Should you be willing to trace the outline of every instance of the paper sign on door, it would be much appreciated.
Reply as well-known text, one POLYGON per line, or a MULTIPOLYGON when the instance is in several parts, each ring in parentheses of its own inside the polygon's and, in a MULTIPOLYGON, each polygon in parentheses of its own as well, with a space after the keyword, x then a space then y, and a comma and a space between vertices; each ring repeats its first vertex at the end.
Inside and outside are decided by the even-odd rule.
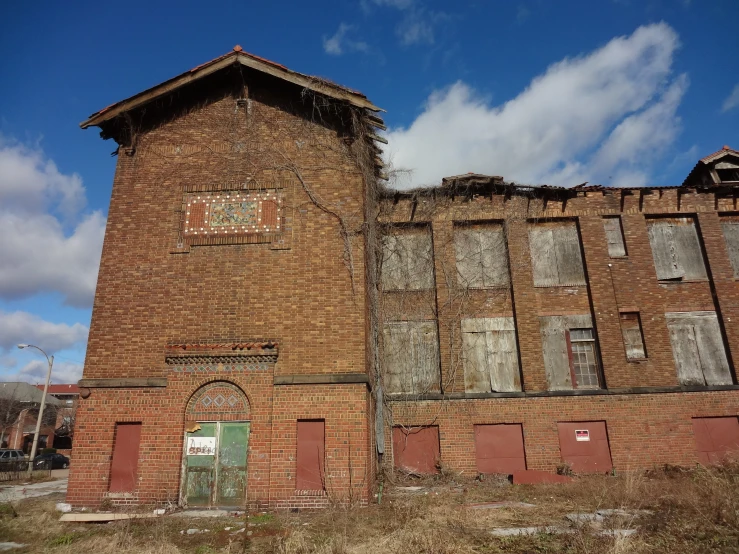
POLYGON ((216 439, 215 437, 188 437, 187 446, 187 455, 215 455, 216 439))
POLYGON ((576 441, 590 441, 589 432, 588 430, 575 430, 576 437, 576 441))

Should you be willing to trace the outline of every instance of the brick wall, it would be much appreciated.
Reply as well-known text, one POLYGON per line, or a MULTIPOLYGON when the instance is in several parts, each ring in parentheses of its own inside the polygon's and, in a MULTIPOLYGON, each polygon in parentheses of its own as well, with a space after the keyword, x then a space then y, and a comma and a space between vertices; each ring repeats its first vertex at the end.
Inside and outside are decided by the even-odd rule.
POLYGON ((371 480, 368 389, 366 384, 273 385, 282 376, 326 376, 340 374, 366 374, 365 334, 364 253, 361 233, 364 185, 343 129, 330 120, 313 123, 304 115, 313 109, 298 90, 288 91, 256 77, 248 81, 249 105, 238 103, 228 87, 208 94, 141 129, 134 142, 121 147, 115 175, 83 379, 166 378, 166 387, 92 388, 89 397, 79 399, 68 501, 75 505, 100 506, 108 489, 115 423, 142 422, 137 485, 130 497, 140 504, 179 501, 187 406, 194 394, 205 385, 221 379, 240 388, 248 399, 250 409, 218 418, 251 421, 248 458, 247 505, 254 506, 317 506, 332 501, 367 501, 371 480), (263 190, 279 191, 281 225, 253 239, 228 235, 203 242, 183 232, 188 200, 199 194, 222 194, 247 188, 253 196, 263 190), (177 371, 165 361, 166 345, 239 343, 267 339, 279 344, 279 356, 268 370, 219 371, 217 362, 204 371, 177 371), (326 419, 327 495, 317 498, 295 496, 295 427, 299 418, 326 419), (335 213, 320 209, 309 197, 299 179, 284 166, 297 167, 307 188, 335 213), (343 217, 351 237, 343 239, 336 214, 343 217))
MULTIPOLYGON (((712 193, 670 189, 569 191, 564 195, 555 191, 507 194, 503 187, 478 194, 445 194, 387 199, 383 204, 382 219, 386 224, 431 224, 434 240, 436 295, 425 318, 439 318, 442 393, 416 396, 392 398, 385 447, 391 453, 390 425, 440 425, 442 466, 475 474, 474 424, 523 423, 528 468, 553 470, 560 462, 557 421, 606 420, 615 468, 620 469, 643 468, 662 463, 691 464, 697 461, 691 417, 739 414, 739 386, 712 391, 681 393, 665 318, 665 312, 715 310, 728 336, 729 355, 735 360, 739 354, 739 283, 734 279, 720 223, 720 210, 730 214, 734 207, 712 193), (498 317, 515 316, 523 389, 522 393, 465 394, 460 333, 462 317, 498 317), (546 316, 591 314, 597 334, 605 389, 585 394, 547 391, 539 318, 546 316), (459 290, 456 283, 453 231, 454 222, 500 221, 505 223, 512 285, 509 289, 459 290), (658 283, 644 216, 668 214, 695 215, 709 265, 709 278, 703 282, 658 283), (527 229, 534 220, 573 218, 578 224, 587 279, 587 286, 534 287, 527 229), (647 355, 645 360, 629 361, 626 357, 618 312, 640 312, 647 355), (621 215, 627 256, 610 259, 603 223, 603 215, 621 215)), ((415 292, 383 294, 383 316, 386 321, 417 318, 422 305, 415 292)))

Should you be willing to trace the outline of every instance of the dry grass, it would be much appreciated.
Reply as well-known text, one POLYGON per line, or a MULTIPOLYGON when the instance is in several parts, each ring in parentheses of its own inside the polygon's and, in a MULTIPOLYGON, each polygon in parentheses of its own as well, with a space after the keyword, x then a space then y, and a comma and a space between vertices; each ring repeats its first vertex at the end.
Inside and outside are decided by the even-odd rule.
POLYGON ((30 544, 26 552, 95 553, 134 552, 152 554, 189 553, 197 554, 254 552, 280 554, 433 554, 558 552, 567 553, 644 553, 739 552, 739 467, 684 470, 674 468, 642 474, 583 477, 568 485, 511 486, 499 480, 463 481, 450 477, 412 481, 424 489, 415 493, 389 486, 381 504, 365 508, 333 509, 310 513, 281 513, 238 521, 231 518, 201 519, 162 518, 101 525, 61 524, 53 507, 57 499, 29 500, 14 506, 18 516, 0 510, 0 539, 30 544), (606 508, 652 511, 606 519, 601 529, 638 529, 638 533, 625 539, 599 535, 600 528, 569 523, 563 516, 571 512, 588 512, 606 508), (542 533, 530 536, 494 537, 489 531, 497 527, 557 526, 568 531, 563 534, 542 533), (531 508, 470 509, 471 503, 511 500, 536 504, 531 508), (192 527, 211 531, 187 536, 180 532, 192 527), (233 534, 241 523, 252 533, 233 534))

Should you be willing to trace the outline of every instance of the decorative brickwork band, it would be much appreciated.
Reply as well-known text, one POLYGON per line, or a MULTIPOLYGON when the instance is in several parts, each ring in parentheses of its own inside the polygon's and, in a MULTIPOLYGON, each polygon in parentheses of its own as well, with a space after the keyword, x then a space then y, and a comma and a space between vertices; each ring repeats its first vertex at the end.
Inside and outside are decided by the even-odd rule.
POLYGON ((183 373, 237 372, 250 371, 269 371, 277 361, 279 349, 276 341, 246 341, 234 343, 197 343, 171 344, 166 347, 165 360, 172 371, 183 373))

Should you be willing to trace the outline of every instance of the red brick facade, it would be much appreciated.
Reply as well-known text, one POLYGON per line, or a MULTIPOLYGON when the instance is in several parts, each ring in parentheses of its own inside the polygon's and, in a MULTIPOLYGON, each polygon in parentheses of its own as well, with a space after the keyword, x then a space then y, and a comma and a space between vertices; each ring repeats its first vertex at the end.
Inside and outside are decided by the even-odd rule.
POLYGON ((68 499, 72 504, 98 506, 105 502, 178 503, 181 497, 184 438, 189 422, 249 420, 247 505, 263 507, 317 507, 335 501, 367 502, 373 477, 370 403, 365 347, 364 249, 361 234, 365 188, 364 177, 352 152, 366 143, 330 111, 351 115, 347 108, 321 105, 325 113, 318 120, 310 114, 317 108, 301 89, 255 72, 227 69, 179 104, 142 123, 135 140, 111 130, 120 146, 93 313, 77 421, 68 499), (296 431, 298 419, 325 419, 325 494, 311 496, 296 494, 296 431), (137 483, 131 494, 108 494, 115 425, 124 422, 142 423, 137 483), (236 203, 245 225, 234 229, 207 215, 193 210, 198 197, 214 212, 225 201, 236 203), (351 236, 342 237, 340 217, 351 236), (210 387, 208 401, 203 402, 204 387, 210 387))
MULTIPOLYGON (((250 422, 245 505, 257 507, 322 507, 334 501, 368 503, 376 481, 375 402, 388 377, 375 371, 375 349, 382 346, 374 314, 383 322, 426 321, 438 327, 438 381, 414 397, 384 393, 384 464, 393 465, 393 426, 438 426, 441 466, 476 475, 475 424, 521 424, 527 468, 553 471, 561 462, 558 422, 605 421, 614 469, 623 470, 698 461, 691 418, 739 414, 739 394, 732 362, 739 357, 739 289, 726 250, 719 213, 736 211, 735 198, 695 188, 631 190, 518 188, 495 181, 463 191, 448 183, 434 193, 390 194, 381 199, 380 228, 374 218, 374 173, 367 171, 366 131, 349 122, 358 114, 345 104, 312 100, 317 80, 296 88, 300 74, 289 73, 289 84, 256 71, 224 67, 206 79, 140 106, 134 96, 125 111, 116 104, 89 120, 120 144, 78 410, 68 501, 75 505, 182 503, 186 436, 204 422, 250 422), (459 362, 462 318, 514 318, 521 392, 465 393, 465 374, 459 362), (665 313, 715 310, 726 335, 733 385, 695 388, 679 387, 665 313), (592 318, 601 369, 601 388, 590 390, 549 390, 539 318, 585 314, 592 318), (385 291, 375 299, 372 236, 392 224, 431 234, 434 284, 421 290, 385 291), (646 215, 694 214, 709 268, 706 281, 658 283, 647 231, 646 215), (495 222, 504 226, 511 287, 458 291, 453 238, 456 223, 495 222), (535 221, 564 219, 577 222, 586 279, 584 286, 534 287, 528 230, 535 221), (296 485, 298 420, 324 421, 323 491, 300 491, 296 485), (110 494, 110 472, 116 424, 141 423, 137 475, 131 492, 110 494), (640 312, 647 357, 627 360, 619 313, 640 312), (603 215, 621 215, 627 256, 609 258, 603 215)), ((338 98, 363 99, 342 88, 338 98)), ((237 49, 234 60, 250 66, 237 49)))
POLYGON ((734 372, 732 386, 694 388, 680 387, 665 317, 666 312, 717 311, 727 336, 730 360, 739 357, 739 284, 734 276, 719 218, 736 210, 731 191, 685 189, 680 188, 633 190, 591 188, 587 190, 528 189, 490 183, 480 188, 454 191, 454 183, 434 192, 395 195, 384 202, 384 219, 390 230, 412 223, 424 227, 430 225, 433 238, 436 291, 384 292, 384 321, 438 319, 441 368, 441 393, 391 397, 391 411, 385 436, 385 447, 392 461, 391 425, 410 426, 439 425, 441 466, 471 476, 476 474, 474 424, 522 423, 527 468, 552 471, 562 463, 557 422, 605 421, 615 470, 649 468, 656 464, 695 464, 698 456, 691 418, 739 415, 739 389, 734 372), (465 393, 464 370, 458 360, 461 344, 459 331, 461 318, 515 316, 523 388, 521 392, 474 394, 465 393), (599 390, 548 391, 539 318, 547 315, 592 314, 604 382, 599 390), (501 222, 505 226, 512 288, 503 290, 468 290, 461 293, 456 287, 453 231, 455 222, 478 222, 501 222), (651 215, 694 214, 709 268, 708 279, 700 282, 658 282, 645 220, 651 215), (577 220, 587 280, 586 286, 534 287, 528 229, 538 221, 577 220), (633 361, 627 360, 618 313, 640 312, 647 358, 633 361), (610 258, 603 221, 608 214, 622 217, 627 256, 610 258))

